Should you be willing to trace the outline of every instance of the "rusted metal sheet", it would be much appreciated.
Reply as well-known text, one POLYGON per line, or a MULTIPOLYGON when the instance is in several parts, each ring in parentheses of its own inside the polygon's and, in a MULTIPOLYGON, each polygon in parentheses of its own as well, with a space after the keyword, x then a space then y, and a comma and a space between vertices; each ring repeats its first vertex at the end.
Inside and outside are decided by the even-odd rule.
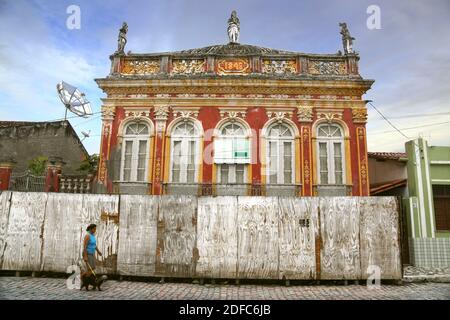
POLYGON ((83 198, 83 194, 69 194, 49 193, 45 213, 43 256, 41 270, 46 271, 61 272, 65 272, 69 266, 74 265, 81 264, 82 260, 81 252, 82 240, 86 227, 82 222, 83 198))
MULTIPOLYGON (((103 255, 102 258, 96 254, 97 264, 96 273, 107 273, 109 274, 116 273, 117 269, 117 264, 119 229, 119 195, 97 195, 85 194, 83 197, 83 203, 81 215, 82 238, 87 234, 86 228, 89 224, 93 223, 97 225, 96 235, 98 248, 103 255)), ((80 256, 81 256, 83 248, 81 244, 80 251, 80 256)))
POLYGON ((279 275, 280 279, 315 279, 316 273, 315 239, 319 235, 318 214, 318 198, 297 198, 293 197, 285 198, 279 198, 280 207, 279 222, 279 275))
POLYGON ((399 227, 397 201, 394 197, 359 197, 361 212, 360 224, 361 258, 361 270, 362 278, 366 278, 372 274, 374 270, 368 270, 368 266, 376 266, 380 268, 382 279, 401 279, 402 275, 400 254, 399 237, 399 227))
POLYGON ((118 260, 117 270, 119 274, 123 275, 144 276, 153 276, 155 272, 156 244, 157 240, 157 213, 159 200, 158 196, 147 197, 132 195, 122 195, 120 199, 120 224, 118 260))
POLYGON ((243 196, 238 198, 238 221, 237 225, 238 233, 238 278, 261 279, 278 279, 279 252, 278 243, 278 220, 279 206, 277 197, 259 197, 243 196))
POLYGON ((230 197, 199 197, 198 202, 197 244, 199 255, 199 259, 197 263, 196 274, 198 277, 211 278, 236 278, 237 252, 237 197, 228 196, 230 197))
POLYGON ((8 228, 9 216, 11 202, 12 192, 8 191, 4 191, 0 193, 0 267, 2 266, 3 260, 4 252, 6 248, 6 240, 8 228))
POLYGON ((2 264, 2 270, 21 270, 38 271, 40 267, 42 246, 42 229, 44 221, 45 209, 47 197, 47 193, 39 193, 31 192, 29 193, 15 192, 12 194, 8 225, 2 264))
POLYGON ((193 196, 161 196, 159 201, 158 212, 156 262, 155 271, 157 275, 166 276, 191 277, 195 275, 196 264, 198 260, 198 251, 196 246, 197 208, 197 197, 193 196))
POLYGON ((359 202, 357 197, 321 197, 319 200, 321 241, 320 246, 320 279, 359 279, 361 274, 360 265, 359 226, 359 214, 360 216, 359 202))

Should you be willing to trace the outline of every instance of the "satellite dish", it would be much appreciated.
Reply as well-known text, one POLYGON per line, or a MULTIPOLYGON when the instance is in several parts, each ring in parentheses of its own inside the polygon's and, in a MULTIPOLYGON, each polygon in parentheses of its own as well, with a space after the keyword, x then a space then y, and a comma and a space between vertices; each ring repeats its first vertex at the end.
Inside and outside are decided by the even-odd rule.
POLYGON ((81 131, 81 133, 84 137, 80 140, 83 141, 85 139, 90 137, 90 133, 91 131, 90 129, 87 133, 83 131, 81 131))
POLYGON ((78 116, 86 118, 92 115, 92 110, 90 104, 90 102, 86 99, 84 94, 75 87, 63 81, 57 84, 57 88, 58 94, 62 102, 66 108, 66 114, 65 119, 67 115, 67 109, 78 116))

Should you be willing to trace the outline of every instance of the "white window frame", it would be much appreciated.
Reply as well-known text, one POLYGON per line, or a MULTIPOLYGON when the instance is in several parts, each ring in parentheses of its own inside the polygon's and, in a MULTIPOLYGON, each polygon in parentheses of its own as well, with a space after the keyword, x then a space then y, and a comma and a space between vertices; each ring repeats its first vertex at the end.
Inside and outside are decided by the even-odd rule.
MULTIPOLYGON (((237 166, 241 164, 244 168, 243 173, 243 180, 242 184, 246 184, 247 183, 247 179, 248 169, 247 170, 248 165, 244 163, 234 163, 236 164, 220 163, 222 164, 217 164, 217 180, 219 184, 224 184, 222 181, 222 167, 223 165, 227 165, 229 170, 228 171, 228 180, 227 184, 238 184, 236 180, 236 176, 237 166)), ((239 182, 240 185, 242 183, 240 182, 239 182)))
MULTIPOLYGON (((246 141, 249 147, 247 151, 249 153, 251 152, 250 146, 251 142, 248 135, 247 129, 242 123, 238 122, 234 122, 227 121, 221 125, 219 131, 219 135, 215 138, 214 143, 215 147, 220 141, 229 141, 232 146, 235 141, 239 140, 246 141), (236 125, 242 129, 243 134, 229 135, 223 134, 222 131, 230 124, 236 125)), ((216 166, 217 184, 223 184, 222 179, 222 165, 228 165, 228 180, 227 184, 236 184, 236 173, 237 165, 243 165, 244 169, 243 175, 243 184, 247 183, 248 179, 247 178, 248 166, 250 162, 251 155, 249 154, 247 158, 243 159, 234 157, 227 161, 222 161, 218 162, 215 158, 214 162, 216 166)))
POLYGON ((285 127, 290 131, 291 135, 290 137, 271 137, 270 132, 274 126, 280 125, 279 123, 275 123, 267 129, 266 140, 266 178, 266 184, 279 185, 286 184, 295 185, 295 165, 296 161, 295 150, 295 139, 294 132, 292 128, 289 124, 283 123, 281 124, 285 127), (291 142, 291 183, 285 183, 284 178, 284 142, 291 142), (271 167, 270 150, 270 143, 276 143, 277 157, 277 182, 275 183, 270 181, 271 177, 270 172, 271 167))
POLYGON ((124 133, 122 141, 122 152, 121 161, 120 180, 126 182, 148 182, 148 171, 150 155, 150 149, 151 126, 146 123, 138 123, 146 125, 148 130, 148 134, 140 135, 134 135, 126 134, 127 127, 133 124, 137 124, 137 122, 130 122, 125 125, 124 129, 124 133), (145 159, 144 180, 140 181, 137 180, 138 163, 139 145, 140 141, 146 141, 146 154, 145 159), (132 142, 130 179, 125 181, 125 176, 124 172, 125 168, 125 156, 126 146, 127 142, 132 142))
POLYGON ((322 124, 317 127, 317 140, 316 144, 317 160, 317 166, 318 184, 321 185, 336 185, 335 165, 334 148, 334 143, 340 143, 341 147, 341 153, 342 175, 342 185, 346 185, 346 168, 345 145, 345 141, 343 131, 341 126, 333 122, 331 125, 339 128, 341 134, 340 137, 327 137, 319 136, 319 129, 323 126, 330 125, 328 124, 322 124), (327 159, 328 183, 324 184, 321 180, 320 147, 320 143, 326 143, 327 159))
MULTIPOLYGON (((193 122, 189 122, 194 128, 197 132, 197 135, 189 136, 171 135, 170 155, 169 180, 172 183, 182 183, 187 184, 194 183, 198 183, 199 163, 200 145, 199 141, 200 141, 199 129, 193 122), (180 165, 180 181, 173 181, 173 170, 174 152, 174 148, 175 142, 179 142, 177 141, 181 142, 181 150, 188 150, 190 142, 194 142, 194 182, 188 182, 187 180, 188 154, 181 154, 180 165)), ((178 126, 183 124, 183 122, 180 122, 172 128, 172 132, 174 132, 178 126)))

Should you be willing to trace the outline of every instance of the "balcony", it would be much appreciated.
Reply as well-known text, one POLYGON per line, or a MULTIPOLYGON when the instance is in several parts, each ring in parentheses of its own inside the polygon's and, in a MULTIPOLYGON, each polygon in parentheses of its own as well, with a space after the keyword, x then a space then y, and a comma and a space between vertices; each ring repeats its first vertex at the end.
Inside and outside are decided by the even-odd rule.
POLYGON ((317 196, 351 196, 352 194, 352 185, 315 185, 313 194, 317 196))
POLYGON ((148 182, 130 181, 114 181, 113 184, 113 192, 117 194, 125 194, 142 195, 151 194, 152 187, 152 183, 148 182))
POLYGON ((195 183, 165 183, 163 186, 163 194, 172 195, 188 195, 211 196, 291 196, 299 196, 301 193, 301 185, 293 185, 287 184, 273 185, 251 184, 247 183, 241 184, 227 184, 195 183))
POLYGON ((268 196, 289 196, 293 197, 302 195, 301 194, 301 185, 299 184, 268 184, 264 186, 265 190, 265 195, 268 196))

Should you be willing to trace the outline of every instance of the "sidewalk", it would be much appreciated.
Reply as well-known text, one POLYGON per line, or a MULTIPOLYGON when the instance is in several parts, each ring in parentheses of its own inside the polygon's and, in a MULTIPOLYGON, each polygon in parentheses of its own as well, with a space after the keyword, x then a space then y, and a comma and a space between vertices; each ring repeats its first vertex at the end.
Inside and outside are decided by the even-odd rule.
POLYGON ((435 282, 450 283, 450 268, 425 268, 419 267, 409 266, 404 268, 404 275, 403 282, 435 282))

